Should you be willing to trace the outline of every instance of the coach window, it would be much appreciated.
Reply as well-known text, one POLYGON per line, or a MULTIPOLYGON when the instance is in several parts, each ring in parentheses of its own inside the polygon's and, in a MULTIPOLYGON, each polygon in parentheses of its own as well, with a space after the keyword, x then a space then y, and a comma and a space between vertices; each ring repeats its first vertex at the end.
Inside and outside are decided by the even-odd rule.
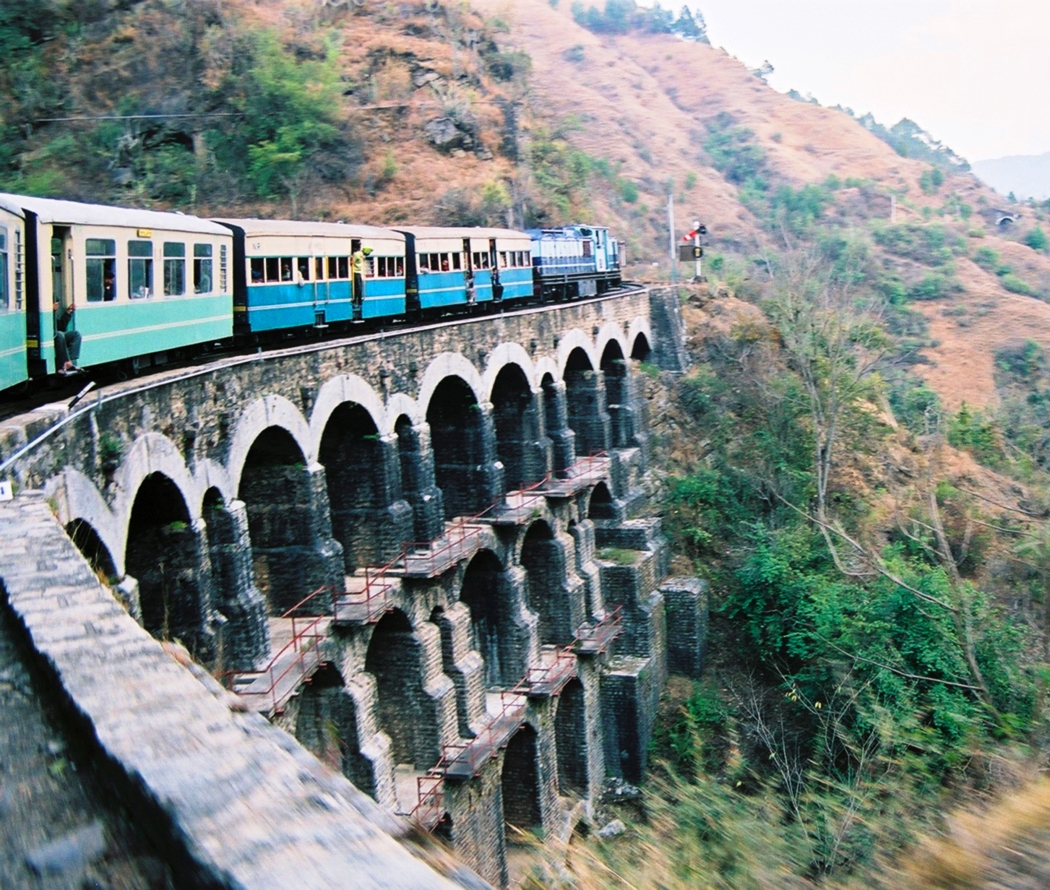
POLYGON ((131 299, 149 298, 153 288, 153 276, 152 241, 129 241, 128 245, 129 261, 129 295, 131 299))
POLYGON ((315 270, 315 274, 314 278, 319 281, 325 278, 325 257, 317 257, 314 264, 315 270))
POLYGON ((299 257, 297 263, 298 276, 299 275, 301 281, 310 281, 310 257, 299 257))
POLYGON ((265 282, 276 282, 280 280, 279 265, 279 258, 271 257, 265 259, 265 282))
POLYGON ((265 261, 261 258, 252 258, 250 261, 250 281, 254 284, 259 284, 265 282, 265 261))
POLYGON ((194 293, 199 294, 210 294, 213 289, 213 250, 211 244, 194 244, 193 275, 194 293))
POLYGON ((113 301, 115 294, 115 274, 116 260, 114 240, 88 238, 85 243, 86 263, 86 295, 88 302, 113 301))
POLYGON ((293 266, 291 257, 282 257, 280 260, 280 276, 282 281, 289 282, 293 280, 292 268, 293 266))
POLYGON ((462 261, 462 253, 458 252, 452 254, 452 269, 456 271, 461 271, 463 266, 462 261))
POLYGON ((167 296, 177 296, 185 294, 185 244, 176 242, 163 242, 163 293, 167 296))

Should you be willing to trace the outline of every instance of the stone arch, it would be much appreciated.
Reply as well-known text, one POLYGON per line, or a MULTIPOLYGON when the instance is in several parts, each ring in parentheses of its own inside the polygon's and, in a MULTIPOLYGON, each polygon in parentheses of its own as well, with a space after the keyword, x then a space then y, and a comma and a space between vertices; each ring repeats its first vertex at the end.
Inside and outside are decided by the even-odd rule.
POLYGON ((116 566, 110 551, 94 527, 87 521, 77 518, 65 525, 65 531, 79 551, 88 562, 92 569, 97 574, 105 578, 107 584, 113 584, 119 576, 116 566))
POLYGON ((374 797, 373 765, 361 752, 357 703, 347 688, 343 676, 334 665, 326 664, 313 675, 311 682, 303 686, 299 698, 299 707, 295 725, 295 736, 300 743, 331 768, 342 773, 360 790, 374 797))
POLYGON ((412 764, 420 768, 429 768, 438 758, 437 728, 433 723, 433 715, 427 705, 424 671, 424 656, 422 642, 416 634, 407 615, 398 608, 386 613, 374 628, 365 656, 365 670, 375 678, 378 722, 380 730, 390 739, 390 753, 394 764, 412 764))
POLYGON ((501 774, 501 790, 504 820, 509 829, 507 833, 508 842, 520 836, 521 831, 532 832, 541 826, 539 767, 538 762, 538 737, 535 729, 528 723, 524 723, 506 745, 501 774))
POLYGON ((405 393, 394 393, 390 397, 386 407, 386 412, 380 430, 386 435, 394 433, 397 425, 403 418, 413 425, 425 422, 425 412, 421 408, 418 402, 405 393))
POLYGON ((642 316, 638 316, 632 319, 628 328, 625 343, 630 344, 632 356, 630 357, 635 358, 633 354, 636 348, 640 338, 644 339, 647 348, 650 349, 654 341, 648 317, 642 316))
POLYGON ((603 357, 612 342, 618 346, 621 355, 626 355, 628 350, 627 345, 628 341, 618 323, 612 321, 604 323, 596 335, 594 354, 603 357))
POLYGON ((284 426, 274 425, 261 430, 246 453, 241 470, 238 497, 246 506, 251 544, 255 582, 266 600, 270 614, 280 615, 320 588, 328 586, 340 591, 344 588, 342 548, 331 536, 323 470, 319 465, 308 466, 299 442, 284 426))
POLYGON ((652 351, 649 341, 645 333, 640 332, 632 342, 630 357, 633 361, 644 362, 649 361, 652 351))
POLYGON ((500 343, 488 356, 483 377, 484 385, 484 391, 490 395, 497 379, 508 365, 517 365, 520 369, 531 387, 536 379, 534 363, 527 351, 518 342, 500 343))
POLYGON ((402 499, 401 476, 393 441, 381 437, 373 414, 357 402, 343 402, 330 412, 320 441, 319 459, 325 470, 326 487, 334 538, 342 545, 346 574, 364 566, 384 564, 396 556, 402 543, 411 536, 411 509, 402 499))
POLYGON ((611 445, 618 448, 627 448, 633 443, 633 426, 630 401, 629 370, 624 352, 618 339, 609 339, 602 352, 601 367, 606 397, 606 406, 610 421, 611 445))
POLYGON ((615 520, 619 517, 615 502, 609 489, 604 481, 598 483, 592 491, 588 501, 588 507, 587 518, 591 520, 615 520))
POLYGON ((572 619, 572 612, 565 585, 565 562, 563 550, 557 541, 549 524, 543 519, 533 522, 529 527, 522 544, 519 562, 526 573, 527 583, 527 598, 530 608, 538 617, 539 641, 541 645, 568 645, 575 637, 572 619))
POLYGON ((144 480, 154 474, 162 474, 175 485, 187 509, 187 522, 201 518, 198 509, 200 501, 197 485, 185 462, 182 454, 172 441, 159 433, 150 432, 139 436, 134 442, 115 473, 114 479, 118 492, 113 511, 120 516, 127 516, 144 480))
POLYGON ((239 416, 232 436, 227 465, 229 475, 238 491, 241 486, 244 466, 249 454, 263 432, 274 427, 283 429, 295 443, 302 457, 302 462, 308 464, 313 463, 315 459, 311 429, 303 415, 296 406, 284 397, 274 394, 269 394, 254 401, 243 410, 239 416))
POLYGON ((494 464, 495 437, 490 410, 477 401, 475 390, 460 376, 445 376, 429 396, 426 416, 431 434, 436 486, 442 490, 446 518, 476 515, 490 506, 503 491, 502 474, 494 464))
POLYGON ((585 701, 584 688, 579 679, 573 678, 563 689, 558 698, 555 719, 555 736, 557 755, 558 790, 564 795, 587 796, 589 781, 585 701))
POLYGON ((593 343, 589 337, 578 329, 573 329, 562 334, 558 341, 558 377, 563 379, 570 357, 577 350, 581 350, 587 358, 592 368, 596 368, 598 364, 598 355, 595 351, 593 343))
MULTIPOLYGON (((320 447, 324 434, 329 427, 332 415, 347 403, 358 405, 368 414, 377 430, 382 432, 386 413, 382 399, 364 379, 356 375, 340 375, 325 382, 319 389, 310 417, 311 438, 320 454, 320 447)), ((323 465, 324 460, 319 458, 323 465)))
POLYGON ((202 523, 193 523, 184 495, 174 481, 162 473, 155 472, 145 477, 137 490, 130 513, 125 554, 126 571, 138 581, 140 606, 143 627, 158 639, 179 641, 201 661, 210 661, 214 656, 214 641, 210 621, 211 580, 210 565, 201 532, 202 523))
POLYGON ((523 668, 514 626, 515 612, 512 594, 499 559, 492 551, 485 549, 475 554, 465 570, 459 598, 470 610, 471 624, 471 647, 480 654, 484 662, 485 686, 507 688, 512 686, 523 676, 523 668))
POLYGON ((251 670, 268 654, 270 637, 265 600, 254 582, 248 518, 244 503, 237 500, 227 500, 218 487, 212 486, 205 492, 201 511, 205 526, 213 589, 213 608, 225 618, 219 642, 220 660, 226 669, 251 670))
POLYGON ((67 527, 75 521, 87 523, 97 535, 112 559, 116 578, 124 576, 124 546, 126 539, 126 525, 121 525, 117 516, 110 508, 93 482, 84 474, 75 468, 67 467, 62 473, 48 481, 45 490, 47 496, 54 503, 59 520, 67 527))
POLYGON ((547 462, 539 441, 541 430, 536 402, 528 377, 518 364, 509 362, 504 364, 492 384, 491 397, 498 459, 503 464, 505 484, 508 490, 518 490, 543 478, 547 462))
POLYGON ((417 398, 417 402, 425 412, 431 403, 434 393, 447 377, 459 377, 473 392, 475 402, 481 405, 485 400, 486 389, 483 379, 473 364, 464 356, 458 353, 445 352, 435 357, 427 367, 420 382, 417 398))
POLYGON ((569 354, 564 367, 564 382, 568 424, 575 434, 576 454, 583 456, 608 450, 610 442, 610 420, 606 409, 603 377, 588 352, 578 347, 569 354))

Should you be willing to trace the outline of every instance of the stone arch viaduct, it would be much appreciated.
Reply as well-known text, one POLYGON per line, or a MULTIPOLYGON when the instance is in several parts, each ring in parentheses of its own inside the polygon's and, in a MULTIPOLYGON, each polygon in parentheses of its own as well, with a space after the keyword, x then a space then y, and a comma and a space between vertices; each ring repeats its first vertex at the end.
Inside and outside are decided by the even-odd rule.
POLYGON ((249 703, 390 812, 409 816, 448 839, 458 856, 496 886, 508 882, 506 849, 520 828, 557 836, 588 820, 608 776, 640 780, 659 693, 669 671, 698 672, 704 637, 703 593, 696 582, 668 580, 668 558, 657 520, 645 515, 651 486, 647 410, 637 379, 639 361, 677 362, 667 301, 641 290, 624 295, 414 328, 223 361, 124 385, 60 418, 30 419, 3 444, 9 474, 25 489, 41 489, 74 544, 140 624, 156 638, 177 641, 249 703))

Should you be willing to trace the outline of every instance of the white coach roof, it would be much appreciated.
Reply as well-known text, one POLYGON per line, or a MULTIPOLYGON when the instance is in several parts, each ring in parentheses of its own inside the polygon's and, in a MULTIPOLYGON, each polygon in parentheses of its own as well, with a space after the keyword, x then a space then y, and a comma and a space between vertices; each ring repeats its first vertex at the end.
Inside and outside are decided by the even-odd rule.
POLYGON ((216 223, 193 216, 180 213, 133 209, 94 204, 0 193, 0 206, 22 215, 27 211, 33 212, 41 222, 53 224, 112 226, 166 230, 218 235, 229 235, 228 230, 216 223))

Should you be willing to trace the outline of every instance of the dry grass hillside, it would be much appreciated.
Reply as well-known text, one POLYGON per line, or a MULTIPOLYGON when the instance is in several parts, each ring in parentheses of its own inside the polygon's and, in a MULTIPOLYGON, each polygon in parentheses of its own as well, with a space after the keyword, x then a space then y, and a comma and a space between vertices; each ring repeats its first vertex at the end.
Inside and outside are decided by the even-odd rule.
MULTIPOLYGON (((545 0, 474 0, 473 6, 488 17, 500 17, 512 25, 503 40, 533 57, 529 101, 535 115, 561 119, 575 115, 581 126, 567 137, 590 154, 609 158, 640 185, 641 201, 653 211, 646 218, 626 218, 622 204, 600 208, 621 216, 638 259, 653 260, 666 250, 663 209, 668 178, 675 183, 680 231, 695 214, 709 226, 711 252, 729 248, 744 252, 779 246, 739 200, 738 188, 711 166, 702 146, 710 125, 727 112, 738 126, 750 129, 764 153, 770 176, 795 187, 836 177, 863 184, 840 189, 826 215, 846 227, 891 218, 891 195, 896 196, 896 222, 923 224, 927 217, 959 234, 969 255, 982 246, 993 250, 1036 290, 1050 285, 1050 260, 1017 240, 1038 223, 1033 210, 1020 207, 1022 219, 1004 234, 995 225, 1003 200, 968 174, 950 175, 935 195, 924 194, 919 181, 930 166, 901 156, 843 112, 796 101, 775 91, 722 49, 665 36, 598 36, 574 23, 567 3, 553 7, 545 0), (950 210, 963 202, 974 209, 968 220, 950 210), (685 189, 691 173, 696 185, 685 189)), ((920 306, 930 323, 930 344, 922 353, 927 362, 915 369, 953 410, 964 401, 981 407, 995 405, 994 352, 1030 338, 1050 345, 1050 306, 1043 300, 1007 292, 996 275, 986 272, 962 256, 956 260, 960 291, 920 306)))

